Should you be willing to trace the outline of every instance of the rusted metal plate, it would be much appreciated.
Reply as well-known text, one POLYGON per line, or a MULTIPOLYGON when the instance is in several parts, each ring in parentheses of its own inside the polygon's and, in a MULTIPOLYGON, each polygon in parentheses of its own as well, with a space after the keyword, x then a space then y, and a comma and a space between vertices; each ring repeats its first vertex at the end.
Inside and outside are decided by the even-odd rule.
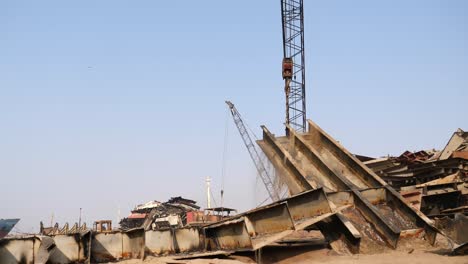
POLYGON ((78 233, 66 235, 58 235, 52 236, 56 246, 55 250, 52 252, 49 258, 49 263, 54 264, 76 263, 80 262, 84 262, 87 258, 86 254, 88 241, 90 233, 88 232, 84 238, 78 233))
POLYGON ((184 253, 198 251, 202 249, 201 245, 199 229, 194 227, 189 227, 191 228, 183 228, 177 229, 174 231, 175 235, 175 239, 177 252, 184 253))
POLYGON ((322 188, 319 189, 305 192, 299 195, 294 196, 287 199, 287 205, 294 223, 296 229, 303 229, 308 226, 300 226, 304 223, 311 219, 327 214, 333 213, 329 203, 326 195, 322 188))
POLYGON ((383 188, 375 188, 371 189, 368 189, 361 191, 362 196, 365 198, 374 205, 384 203, 386 200, 386 190, 383 188))
POLYGON ((400 193, 405 200, 406 203, 414 207, 415 209, 420 210, 421 206, 422 194, 422 190, 418 188, 419 189, 405 190, 401 190, 400 193))
POLYGON ((145 232, 145 236, 146 252, 150 254, 157 255, 166 255, 175 253, 174 243, 173 242, 174 238, 171 230, 160 230, 152 231, 154 230, 149 230, 145 232))
POLYGON ((261 210, 249 213, 245 217, 246 226, 249 234, 252 240, 252 245, 253 249, 257 249, 269 244, 284 237, 293 232, 294 228, 294 224, 290 214, 286 203, 279 203, 274 206, 261 210))
POLYGON ((308 119, 308 132, 303 137, 307 145, 311 149, 315 149, 319 154, 323 163, 337 175, 342 175, 347 181, 351 182, 352 186, 348 185, 348 187, 357 188, 371 188, 380 187, 387 184, 376 175, 353 155, 313 122, 308 119))
POLYGON ((307 181, 305 173, 292 163, 294 159, 286 152, 282 150, 282 148, 272 133, 264 129, 264 141, 257 141, 257 143, 269 159, 273 164, 281 164, 281 166, 274 166, 283 177, 283 181, 287 184, 290 194, 294 195, 309 190, 313 188, 310 182, 307 181))
MULTIPOLYGON (((287 157, 289 162, 293 167, 285 168, 285 170, 291 174, 294 173, 294 169, 300 171, 302 176, 310 183, 311 187, 316 188, 320 186, 327 190, 328 192, 344 190, 348 189, 347 184, 340 178, 336 176, 334 172, 327 167, 321 159, 320 154, 308 146, 308 143, 293 130, 289 130, 289 137, 284 137, 276 138, 269 132, 267 128, 262 126, 264 139, 263 141, 257 141, 260 147, 271 144, 275 144, 276 146, 269 149, 265 146, 263 150, 268 155, 269 151, 274 151, 275 155, 287 157)), ((276 161, 272 161, 276 166, 274 167, 283 167, 283 164, 276 161)), ((307 190, 311 188, 306 188, 307 190)))
POLYGON ((132 229, 122 233, 122 259, 139 258, 143 258, 145 250, 145 233, 143 228, 136 229, 132 229))
POLYGON ((360 252, 360 247, 361 235, 351 222, 345 217, 340 213, 338 213, 328 218, 323 221, 316 223, 317 228, 322 232, 332 248, 337 252, 341 254, 356 254, 360 252))
MULTIPOLYGON (((367 222, 371 223, 372 228, 376 231, 391 248, 396 248, 401 230, 399 228, 389 224, 386 220, 384 216, 370 202, 363 197, 359 191, 353 190, 354 200, 354 204, 359 211, 367 222)), ((359 224, 357 228, 360 228, 359 224)))
POLYGON ((17 237, 9 238, 0 240, 0 263, 4 264, 15 264, 19 263, 32 264, 44 264, 49 263, 48 261, 50 257, 51 252, 55 249, 55 245, 53 239, 49 237, 45 236, 41 236, 31 235, 32 236, 17 237))
POLYGON ((115 232, 110 232, 94 233, 92 238, 91 247, 91 259, 96 262, 104 262, 115 261, 122 258, 122 233, 119 231, 115 232))
POLYGON ((334 205, 339 206, 352 205, 354 204, 353 195, 351 191, 339 191, 341 192, 337 192, 327 193, 328 200, 334 204, 334 205))
POLYGON ((246 219, 246 226, 250 236, 255 237, 260 236, 265 234, 276 233, 287 230, 294 230, 294 224, 292 220, 286 203, 280 203, 267 208, 250 212, 245 215, 246 219))
POLYGON ((316 223, 331 217, 336 213, 336 210, 332 210, 325 193, 323 189, 321 188, 315 190, 311 190, 271 204, 246 212, 235 217, 215 224, 209 225, 204 228, 207 241, 207 249, 212 250, 255 250, 272 243, 285 237, 290 234, 295 230, 302 230, 316 223))
POLYGON ((446 217, 436 219, 436 226, 440 228, 441 230, 445 231, 448 236, 456 243, 460 245, 468 243, 468 217, 462 214, 457 213, 453 219, 446 217))
MULTIPOLYGON (((36 237, 40 239, 39 247, 34 252, 34 263, 37 264, 44 264, 49 263, 50 254, 56 249, 54 240, 51 237, 47 236, 40 236, 42 235, 36 237)), ((39 243, 35 243, 35 248, 36 246, 39 243)))
POLYGON ((30 264, 34 264, 34 252, 38 250, 39 244, 39 240, 34 237, 28 237, 26 238, 4 239, 0 240, 0 263, 11 264, 23 263, 30 264))
POLYGON ((415 229, 408 229, 401 232, 400 237, 401 238, 420 238, 424 236, 424 229, 422 228, 417 228, 415 229))
POLYGON ((468 151, 454 151, 452 155, 453 158, 460 158, 468 160, 468 151))
POLYGON ((207 250, 239 250, 237 251, 245 250, 249 250, 253 249, 252 241, 247 230, 245 223, 245 219, 246 218, 242 217, 233 221, 226 221, 221 224, 205 227, 205 233, 207 241, 207 250))
POLYGON ((385 186, 386 192, 386 202, 391 205, 392 209, 393 209, 403 218, 407 221, 412 223, 415 227, 419 227, 424 228, 425 232, 425 237, 428 242, 432 245, 434 245, 437 233, 440 233, 440 231, 436 229, 432 222, 428 217, 418 210, 407 204, 404 199, 399 193, 389 186, 385 186))

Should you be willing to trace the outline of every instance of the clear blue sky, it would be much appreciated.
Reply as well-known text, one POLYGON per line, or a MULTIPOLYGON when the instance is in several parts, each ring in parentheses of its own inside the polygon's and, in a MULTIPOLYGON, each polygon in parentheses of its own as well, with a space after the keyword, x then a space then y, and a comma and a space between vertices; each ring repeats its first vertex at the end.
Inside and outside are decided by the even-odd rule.
MULTIPOLYGON (((60 223, 77 221, 80 206, 87 224, 96 219, 117 219, 118 208, 124 217, 134 205, 153 199, 164 201, 170 197, 180 195, 197 200, 204 207, 204 178, 211 175, 215 194, 219 194, 226 119, 229 125, 225 186, 225 205, 246 210, 264 198, 265 192, 256 178, 255 170, 227 111, 224 100, 231 99, 258 135, 262 123, 278 134, 283 134, 284 103, 281 73, 282 45, 279 1, 109 1, 4 1, 0 2, 0 218, 20 217, 19 230, 37 231, 40 219, 49 224, 52 212, 60 223)), ((308 116, 353 152, 373 156, 390 154, 397 155, 404 151, 443 147, 453 131, 460 127, 468 130, 468 1, 445 0, 343 1, 305 1, 307 101, 308 116)))

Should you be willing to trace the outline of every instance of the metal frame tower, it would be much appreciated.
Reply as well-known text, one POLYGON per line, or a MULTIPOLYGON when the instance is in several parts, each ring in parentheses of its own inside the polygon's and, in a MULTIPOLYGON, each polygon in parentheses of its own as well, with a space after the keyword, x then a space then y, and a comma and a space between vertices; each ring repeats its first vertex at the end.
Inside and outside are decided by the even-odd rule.
POLYGON ((286 107, 286 123, 299 132, 305 132, 306 128, 306 111, 305 88, 305 65, 304 42, 304 25, 303 4, 303 0, 281 0, 281 4, 283 35, 283 55, 284 57, 283 64, 285 60, 292 61, 292 76, 285 79, 286 107))
POLYGON ((244 123, 240 114, 235 107, 234 104, 229 101, 226 101, 233 118, 234 122, 249 153, 251 158, 255 164, 258 174, 262 180, 265 186, 272 201, 277 201, 281 198, 278 191, 274 186, 272 177, 269 174, 252 140, 244 123))

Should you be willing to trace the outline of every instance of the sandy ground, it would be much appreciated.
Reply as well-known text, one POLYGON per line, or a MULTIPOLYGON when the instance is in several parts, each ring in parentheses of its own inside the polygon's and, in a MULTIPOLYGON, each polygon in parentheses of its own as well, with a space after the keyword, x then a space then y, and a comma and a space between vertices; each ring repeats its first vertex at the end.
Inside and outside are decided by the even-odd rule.
MULTIPOLYGON (((403 263, 426 264, 444 264, 448 263, 461 264, 468 264, 468 256, 449 256, 436 250, 434 252, 426 251, 421 251, 415 250, 410 253, 397 251, 371 255, 336 256, 334 252, 327 249, 316 250, 299 252, 293 250, 289 250, 274 254, 265 253, 262 259, 261 263, 295 264, 310 263, 343 264, 355 263, 364 264, 388 264, 403 263)), ((153 257, 149 257, 143 261, 141 260, 128 260, 119 262, 119 264, 163 264, 176 263, 199 264, 233 264, 256 263, 251 257, 243 256, 231 256, 227 259, 219 259, 215 258, 207 259, 175 260, 169 257, 163 257, 159 258, 153 257)))
POLYGON ((419 251, 414 251, 411 253, 400 252, 396 251, 394 252, 371 255, 334 256, 330 255, 330 251, 323 250, 319 250, 296 255, 283 259, 272 259, 270 263, 288 264, 297 263, 318 263, 341 264, 349 263, 370 264, 393 264, 398 263, 431 264, 453 263, 466 264, 468 263, 468 256, 450 256, 437 254, 435 253, 419 251))
MULTIPOLYGON (((252 252, 240 253, 225 256, 219 255, 204 258, 176 260, 177 256, 159 257, 154 257, 150 256, 143 260, 128 260, 117 262, 121 264, 176 264, 180 263, 195 264, 235 264, 256 263, 269 264, 273 263, 284 264, 302 264, 309 263, 342 264, 354 263, 365 264, 390 264, 401 263, 424 264, 445 264, 449 263, 460 264, 468 264, 468 256, 449 256, 450 247, 445 238, 438 236, 435 245, 431 246, 422 240, 412 240, 401 239, 397 250, 393 250, 387 247, 384 251, 379 251, 375 254, 339 255, 334 251, 319 243, 314 245, 289 247, 285 246, 268 246, 262 249, 261 261, 255 261, 256 257, 252 252)), ((301 238, 302 234, 298 234, 293 238, 301 238)))

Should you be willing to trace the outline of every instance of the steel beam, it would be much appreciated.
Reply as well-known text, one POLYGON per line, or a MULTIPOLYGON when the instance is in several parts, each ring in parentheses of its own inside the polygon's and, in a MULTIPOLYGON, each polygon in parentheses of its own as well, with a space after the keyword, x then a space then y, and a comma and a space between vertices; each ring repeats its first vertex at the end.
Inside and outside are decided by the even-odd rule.
POLYGON ((279 171, 283 173, 285 178, 283 179, 286 183, 291 194, 297 194, 303 192, 307 190, 314 189, 311 183, 306 180, 307 177, 303 171, 301 171, 300 166, 294 165, 294 159, 286 152, 282 150, 281 146, 277 143, 274 135, 270 133, 266 127, 262 126, 263 130, 263 141, 259 141, 257 142, 260 147, 273 164, 281 164, 279 171))
POLYGON ((204 227, 207 243, 206 242, 207 250, 256 250, 283 238, 296 230, 302 230, 331 217, 339 210, 332 210, 323 188, 313 190, 310 190, 283 200, 241 214, 227 220, 204 227))
MULTIPOLYGON (((367 221, 375 223, 374 228, 385 240, 390 247, 395 248, 397 244, 400 231, 397 227, 390 226, 375 207, 362 196, 358 190, 355 184, 342 175, 332 171, 317 151, 313 149, 307 141, 303 137, 288 126, 289 133, 289 150, 278 143, 275 137, 271 134, 267 128, 263 126, 264 141, 259 144, 265 151, 268 150, 265 145, 271 145, 269 149, 275 151, 275 155, 283 158, 283 162, 271 161, 277 167, 286 167, 285 170, 296 177, 313 177, 318 182, 324 183, 325 182, 332 183, 335 189, 344 190, 349 190, 353 198, 354 204, 362 214, 367 221), (313 168, 308 170, 315 173, 305 174, 306 167, 313 168), (299 157, 303 159, 301 162, 297 160, 299 157)), ((328 231, 324 229, 325 234, 328 231)))
MULTIPOLYGON (((316 186, 323 186, 330 194, 330 199, 336 207, 351 204, 359 211, 358 218, 367 222, 367 226, 374 229, 390 247, 396 248, 402 230, 408 230, 416 228, 424 228, 428 241, 433 244, 437 230, 431 224, 430 220, 420 212, 412 208, 405 203, 402 197, 343 147, 311 121, 308 121, 309 128, 307 133, 299 133, 287 125, 287 137, 276 138, 263 125, 263 140, 257 142, 276 168, 284 172, 279 176, 287 179, 284 181, 292 193, 297 192, 297 186, 303 188, 314 188, 313 182, 316 186), (414 224, 408 225, 390 220, 397 220, 400 216, 414 224), (310 185, 300 184, 305 181, 310 185)), ((350 213, 351 217, 356 214, 350 213)))
MULTIPOLYGON (((308 120, 309 128, 307 133, 311 138, 316 139, 314 142, 314 148, 317 144, 322 149, 322 153, 332 153, 332 161, 327 163, 327 166, 331 167, 335 166, 339 170, 345 167, 350 169, 349 172, 353 173, 355 177, 360 179, 367 183, 370 188, 375 187, 382 187, 386 189, 386 198, 387 202, 391 202, 394 209, 412 220, 418 227, 424 228, 426 237, 426 238, 432 246, 435 242, 435 238, 438 231, 433 225, 431 220, 419 211, 405 203, 404 198, 383 180, 355 157, 311 120, 308 120)), ((353 175, 345 175, 351 179, 353 175)))

